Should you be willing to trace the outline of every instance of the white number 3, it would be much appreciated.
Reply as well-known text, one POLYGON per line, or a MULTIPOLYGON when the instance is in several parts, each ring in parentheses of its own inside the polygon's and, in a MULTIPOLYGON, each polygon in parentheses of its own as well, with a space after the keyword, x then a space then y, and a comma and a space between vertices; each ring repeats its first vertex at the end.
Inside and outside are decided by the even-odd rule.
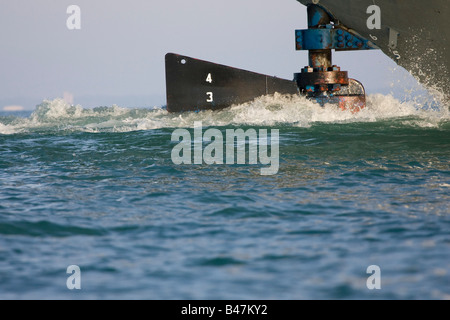
POLYGON ((214 101, 213 97, 213 93, 212 92, 208 92, 206 93, 208 97, 209 98, 205 101, 208 102, 212 102, 214 101))

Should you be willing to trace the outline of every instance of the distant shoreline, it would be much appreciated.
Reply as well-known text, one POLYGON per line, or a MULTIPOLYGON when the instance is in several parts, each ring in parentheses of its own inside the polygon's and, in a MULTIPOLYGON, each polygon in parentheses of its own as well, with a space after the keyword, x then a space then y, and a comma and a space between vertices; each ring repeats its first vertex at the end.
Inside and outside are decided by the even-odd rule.
POLYGON ((3 111, 10 112, 24 111, 26 109, 22 106, 17 106, 11 105, 13 106, 7 106, 3 107, 3 111))

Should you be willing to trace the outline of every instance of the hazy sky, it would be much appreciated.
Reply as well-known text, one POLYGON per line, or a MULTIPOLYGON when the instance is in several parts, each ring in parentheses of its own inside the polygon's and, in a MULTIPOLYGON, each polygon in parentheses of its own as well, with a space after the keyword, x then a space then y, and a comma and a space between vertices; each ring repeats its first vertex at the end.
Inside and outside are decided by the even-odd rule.
MULTIPOLYGON (((131 0, 123 1, 101 0, 1 0, 0 5, 0 110, 6 105, 22 105, 28 109, 33 108, 43 100, 62 97, 65 91, 74 94, 74 103, 89 107, 116 104, 126 107, 141 107, 165 104, 165 87, 164 56, 168 51, 248 70, 289 79, 307 64, 307 53, 295 51, 294 29, 307 28, 306 8, 295 0, 131 0), (78 5, 81 10, 81 30, 69 30, 65 24, 70 15, 66 12, 69 5, 78 5)), ((334 55, 334 62, 348 72, 350 76, 363 82, 368 92, 389 92, 391 83, 399 76, 391 71, 396 65, 379 51, 339 53, 334 55)))

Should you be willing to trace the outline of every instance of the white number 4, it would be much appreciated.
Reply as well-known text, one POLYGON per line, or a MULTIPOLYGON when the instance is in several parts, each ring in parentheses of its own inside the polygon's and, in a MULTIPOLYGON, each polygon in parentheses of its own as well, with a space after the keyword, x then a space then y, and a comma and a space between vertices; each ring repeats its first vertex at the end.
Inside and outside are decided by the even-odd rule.
POLYGON ((212 81, 212 77, 211 73, 209 73, 206 79, 206 82, 212 83, 213 79, 212 81))

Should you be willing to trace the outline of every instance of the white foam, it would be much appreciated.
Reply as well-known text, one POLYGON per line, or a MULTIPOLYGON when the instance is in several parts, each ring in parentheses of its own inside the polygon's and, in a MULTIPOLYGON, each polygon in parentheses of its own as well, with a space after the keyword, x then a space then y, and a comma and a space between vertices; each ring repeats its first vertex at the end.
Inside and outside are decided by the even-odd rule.
POLYGON ((2 124, 1 122, 0 125, 0 134, 7 135, 18 133, 14 130, 15 129, 10 127, 12 126, 2 124))
POLYGON ((166 128, 193 127, 194 121, 202 121, 204 126, 213 126, 217 127, 230 125, 241 126, 276 126, 283 125, 301 127, 309 127, 315 123, 333 123, 374 122, 389 119, 405 118, 404 125, 428 127, 436 127, 441 123, 449 120, 449 108, 429 108, 425 102, 417 100, 402 102, 390 95, 375 94, 367 96, 367 107, 357 113, 342 111, 334 105, 328 105, 322 107, 304 97, 276 94, 258 98, 253 101, 218 111, 190 112, 179 114, 170 114, 164 108, 142 109, 132 109, 116 106, 87 109, 79 105, 71 106, 61 99, 47 100, 38 106, 29 118, 18 118, 6 124, 0 123, 0 134, 11 134, 43 130, 62 131, 97 132, 125 132, 166 128))

